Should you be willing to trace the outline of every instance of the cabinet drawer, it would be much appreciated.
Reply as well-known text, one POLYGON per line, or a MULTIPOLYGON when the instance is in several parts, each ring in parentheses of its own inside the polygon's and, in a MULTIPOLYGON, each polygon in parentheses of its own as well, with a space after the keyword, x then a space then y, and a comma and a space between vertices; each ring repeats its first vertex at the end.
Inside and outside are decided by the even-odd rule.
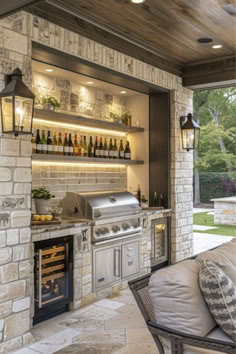
POLYGON ((124 245, 122 245, 122 278, 124 278, 139 272, 139 242, 137 241, 124 245))

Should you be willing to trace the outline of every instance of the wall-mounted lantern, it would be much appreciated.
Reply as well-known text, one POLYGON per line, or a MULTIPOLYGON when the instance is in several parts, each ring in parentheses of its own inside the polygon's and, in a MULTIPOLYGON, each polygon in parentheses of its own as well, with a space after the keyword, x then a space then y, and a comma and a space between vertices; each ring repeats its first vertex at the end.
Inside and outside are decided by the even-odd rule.
POLYGON ((2 127, 2 133, 14 134, 16 136, 26 134, 32 134, 32 127, 34 104, 35 96, 29 88, 23 83, 22 78, 22 71, 18 68, 13 71, 13 73, 6 76, 6 86, 0 94, 1 117, 2 127))
POLYGON ((187 151, 195 149, 198 147, 200 132, 200 126, 195 122, 191 113, 190 113, 186 116, 181 116, 180 118, 180 122, 182 137, 182 145, 183 149, 186 149, 187 151))

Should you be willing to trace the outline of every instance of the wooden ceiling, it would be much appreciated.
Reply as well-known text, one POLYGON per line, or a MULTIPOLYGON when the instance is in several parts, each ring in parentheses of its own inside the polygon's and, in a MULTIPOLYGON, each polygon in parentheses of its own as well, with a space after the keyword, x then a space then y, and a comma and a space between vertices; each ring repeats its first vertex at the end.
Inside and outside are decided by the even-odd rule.
MULTIPOLYGON (((236 16, 227 12, 224 7, 230 5, 236 9, 236 0, 147 0, 141 4, 135 4, 128 0, 41 0, 41 2, 28 10, 32 13, 64 27, 93 39, 110 47, 176 74, 185 77, 185 71, 188 78, 193 76, 190 68, 195 68, 195 72, 200 70, 203 75, 225 72, 225 79, 236 79, 235 69, 236 45, 236 16), (201 44, 197 40, 202 37, 209 37, 213 39, 213 43, 201 44), (221 44, 223 48, 213 49, 212 44, 221 44)), ((217 81, 216 77, 210 79, 217 81)))

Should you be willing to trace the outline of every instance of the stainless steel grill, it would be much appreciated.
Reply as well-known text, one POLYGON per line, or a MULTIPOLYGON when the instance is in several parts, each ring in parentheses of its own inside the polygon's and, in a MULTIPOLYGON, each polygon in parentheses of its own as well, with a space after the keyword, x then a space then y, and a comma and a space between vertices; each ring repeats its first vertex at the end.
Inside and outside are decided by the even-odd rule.
POLYGON ((119 191, 106 191, 104 192, 100 192, 78 193, 68 192, 62 202, 63 210, 63 216, 79 219, 85 219, 93 221, 92 226, 92 241, 94 242, 103 241, 109 239, 133 234, 137 234, 142 231, 141 218, 136 214, 140 214, 141 210, 138 200, 129 192, 119 191))

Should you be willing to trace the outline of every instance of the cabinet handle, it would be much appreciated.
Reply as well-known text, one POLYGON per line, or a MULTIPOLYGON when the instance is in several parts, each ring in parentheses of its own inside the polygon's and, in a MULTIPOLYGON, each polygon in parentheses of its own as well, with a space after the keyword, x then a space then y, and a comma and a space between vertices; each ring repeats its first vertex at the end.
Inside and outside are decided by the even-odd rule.
POLYGON ((119 249, 115 249, 114 252, 114 276, 119 277, 120 277, 120 251, 119 249))
POLYGON ((42 251, 40 248, 39 253, 39 281, 38 279, 39 283, 39 294, 38 292, 39 298, 39 308, 42 308, 42 287, 41 289, 42 281, 42 251))
POLYGON ((134 250, 134 248, 127 248, 128 251, 130 251, 134 250))

